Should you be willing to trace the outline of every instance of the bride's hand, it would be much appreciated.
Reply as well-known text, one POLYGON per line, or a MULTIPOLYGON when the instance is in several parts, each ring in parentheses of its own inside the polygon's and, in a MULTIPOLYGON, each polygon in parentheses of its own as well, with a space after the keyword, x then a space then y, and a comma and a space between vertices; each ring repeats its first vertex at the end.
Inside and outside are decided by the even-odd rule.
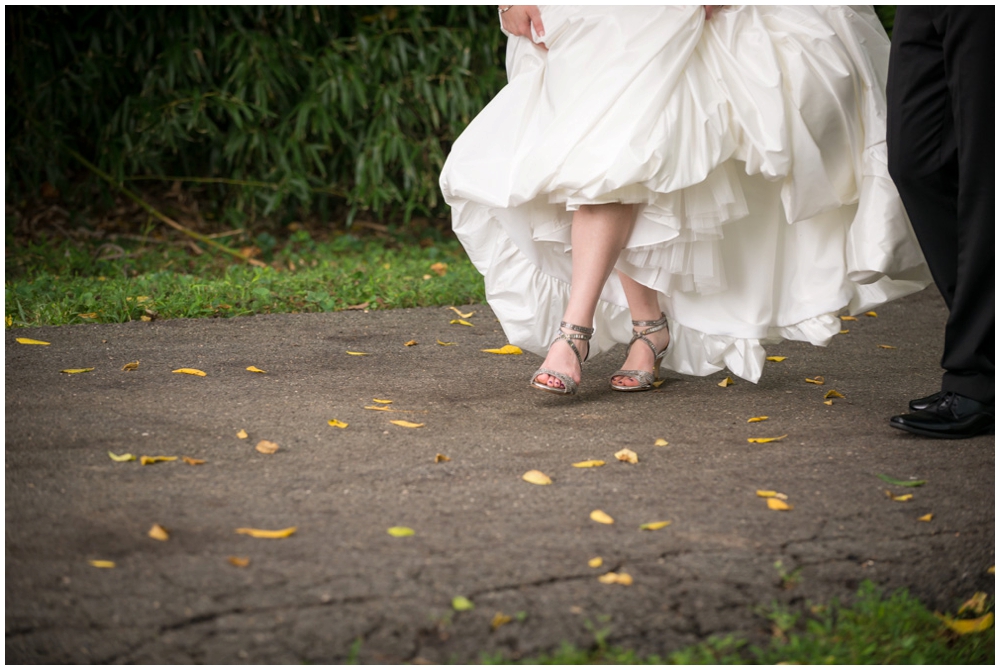
MULTIPOLYGON (((512 35, 525 37, 530 40, 533 38, 531 28, 534 27, 535 33, 540 37, 544 37, 545 34, 538 5, 500 5, 501 12, 500 16, 502 25, 505 31, 512 35)), ((543 43, 535 43, 538 47, 547 50, 547 46, 543 43)))

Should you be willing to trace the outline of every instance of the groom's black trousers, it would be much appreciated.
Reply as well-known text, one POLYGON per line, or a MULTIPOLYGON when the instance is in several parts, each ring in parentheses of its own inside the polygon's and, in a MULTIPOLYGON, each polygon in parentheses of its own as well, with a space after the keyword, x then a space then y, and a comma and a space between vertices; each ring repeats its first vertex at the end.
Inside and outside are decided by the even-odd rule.
POLYGON ((898 6, 892 38, 888 85, 888 120, 887 133, 889 170, 901 196, 933 276, 950 311, 945 334, 942 389, 994 405, 995 256, 994 43, 994 7, 946 6, 898 6))

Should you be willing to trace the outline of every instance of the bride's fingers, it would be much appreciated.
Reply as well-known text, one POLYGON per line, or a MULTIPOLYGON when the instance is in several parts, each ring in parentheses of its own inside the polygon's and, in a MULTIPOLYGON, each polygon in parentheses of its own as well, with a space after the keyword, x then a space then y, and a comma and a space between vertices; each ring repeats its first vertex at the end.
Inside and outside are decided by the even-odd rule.
MULTIPOLYGON (((532 39, 532 26, 539 37, 544 37, 544 29, 539 8, 533 5, 516 5, 501 14, 501 22, 504 28, 509 34, 532 39)), ((535 43, 538 47, 547 50, 547 46, 543 43, 535 43)))

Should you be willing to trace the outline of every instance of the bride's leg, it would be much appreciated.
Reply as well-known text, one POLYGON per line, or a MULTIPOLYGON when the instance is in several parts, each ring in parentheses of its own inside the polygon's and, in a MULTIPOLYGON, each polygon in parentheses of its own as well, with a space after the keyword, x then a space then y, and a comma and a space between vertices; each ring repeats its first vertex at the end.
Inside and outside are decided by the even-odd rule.
MULTIPOLYGON (((573 215, 571 235, 572 247, 572 273, 570 299, 563 316, 563 321, 588 328, 593 326, 593 319, 600 294, 620 253, 628 239, 634 223, 634 206, 625 204, 583 205, 573 215)), ((580 367, 574 353, 564 341, 558 341, 550 349, 543 366, 568 374, 577 383, 580 379, 580 367)), ((563 385, 558 379, 542 373, 536 378, 540 383, 560 389, 563 385)), ((586 356, 589 346, 587 342, 576 341, 581 355, 586 356)))
MULTIPOLYGON (((623 273, 618 273, 629 307, 632 321, 654 321, 660 318, 662 311, 659 304, 657 291, 635 281, 623 273)), ((649 347, 640 342, 631 348, 622 369, 627 370, 647 370, 652 372, 654 368, 654 356, 649 347)), ((667 328, 645 336, 656 346, 658 351, 662 351, 669 343, 670 336, 667 328)), ((616 376, 612 378, 612 383, 622 386, 637 386, 641 383, 636 378, 628 376, 616 376)))

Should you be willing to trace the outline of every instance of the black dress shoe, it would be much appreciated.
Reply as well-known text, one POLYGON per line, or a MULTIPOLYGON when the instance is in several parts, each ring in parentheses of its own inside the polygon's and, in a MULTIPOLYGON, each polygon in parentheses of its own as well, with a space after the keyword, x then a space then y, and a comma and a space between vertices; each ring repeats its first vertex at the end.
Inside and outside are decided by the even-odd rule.
POLYGON ((924 411, 930 406, 935 404, 941 400, 946 392, 944 391, 940 391, 929 396, 917 399, 911 400, 908 405, 911 412, 924 411))
POLYGON ((961 439, 994 433, 994 408, 967 397, 951 392, 944 392, 938 400, 923 410, 907 414, 895 416, 890 419, 890 426, 922 436, 947 439, 961 439))

